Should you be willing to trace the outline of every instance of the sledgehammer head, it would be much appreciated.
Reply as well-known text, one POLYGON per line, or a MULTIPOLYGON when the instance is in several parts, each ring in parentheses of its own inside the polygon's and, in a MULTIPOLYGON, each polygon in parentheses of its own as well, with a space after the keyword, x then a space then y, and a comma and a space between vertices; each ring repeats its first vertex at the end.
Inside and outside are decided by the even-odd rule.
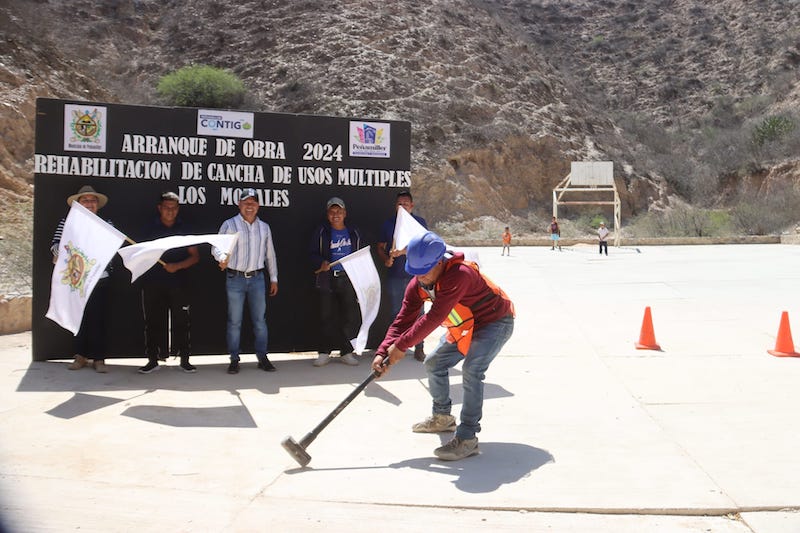
POLYGON ((290 435, 281 441, 281 444, 286 451, 291 455, 300 466, 305 467, 311 461, 311 457, 304 448, 299 445, 290 435))

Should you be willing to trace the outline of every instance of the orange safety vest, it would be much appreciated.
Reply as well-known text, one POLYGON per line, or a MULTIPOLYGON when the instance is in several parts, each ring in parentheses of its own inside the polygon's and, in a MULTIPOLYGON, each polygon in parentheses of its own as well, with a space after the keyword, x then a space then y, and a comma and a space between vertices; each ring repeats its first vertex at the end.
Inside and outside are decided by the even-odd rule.
MULTIPOLYGON (((456 344, 459 351, 463 357, 467 355, 471 343, 474 325, 474 316, 471 308, 458 302, 453 309, 449 312, 447 317, 440 326, 447 328, 446 338, 447 342, 456 344)), ((503 290, 482 273, 476 263, 459 258, 452 258, 446 263, 445 272, 454 266, 462 263, 469 266, 479 273, 487 285, 489 290, 485 296, 472 305, 477 308, 499 297, 510 302, 512 316, 516 316, 513 304, 503 290)), ((419 296, 425 301, 434 301, 430 293, 422 287, 418 285, 419 296)), ((435 290, 438 290, 438 281, 435 290)))

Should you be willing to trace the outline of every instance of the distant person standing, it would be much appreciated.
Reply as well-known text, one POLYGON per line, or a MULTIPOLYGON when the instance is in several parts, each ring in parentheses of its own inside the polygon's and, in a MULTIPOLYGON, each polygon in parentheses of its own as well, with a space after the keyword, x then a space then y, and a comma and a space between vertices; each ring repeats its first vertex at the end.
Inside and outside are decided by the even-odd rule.
POLYGON ((219 230, 220 234, 238 234, 237 241, 229 255, 215 247, 212 248, 212 254, 218 262, 220 269, 226 273, 226 286, 228 313, 226 337, 230 360, 227 372, 233 374, 239 373, 241 327, 245 299, 248 303, 255 340, 255 349, 259 369, 273 373, 276 369, 269 360, 267 355, 268 335, 266 320, 266 294, 272 297, 278 293, 278 273, 276 255, 270 225, 258 218, 259 203, 255 190, 251 188, 242 189, 238 203, 239 214, 224 221, 219 230), (269 287, 266 286, 265 271, 269 276, 269 287))
POLYGON ((552 243, 551 250, 555 250, 556 245, 558 248, 561 252, 561 246, 559 242, 560 238, 560 230, 559 225, 555 216, 553 216, 552 221, 550 225, 550 229, 551 239, 552 243))
POLYGON ((605 223, 601 222, 598 229, 599 247, 599 252, 601 255, 605 252, 606 257, 608 254, 608 249, 607 238, 610 232, 606 227, 605 223))
POLYGON ((502 245, 501 256, 506 255, 510 256, 510 247, 511 243, 512 235, 508 226, 506 226, 504 231, 502 234, 502 245))
MULTIPOLYGON (((406 249, 396 250, 394 246, 394 236, 397 217, 393 216, 384 222, 381 229, 380 240, 377 244, 377 252, 387 270, 387 287, 390 301, 392 318, 396 317, 401 308, 406 287, 413 277, 405 271, 406 256, 406 249)), ((422 226, 427 230, 427 223, 424 218, 413 214, 414 205, 412 196, 409 191, 403 191, 397 194, 395 206, 395 214, 398 207, 402 207, 422 226)), ((425 360, 424 343, 421 342, 414 347, 414 358, 421 362, 425 360)))
MULTIPOLYGON (((190 311, 187 269, 199 262, 199 256, 197 245, 168 250, 161 257, 162 263, 155 265, 142 276, 142 307, 145 323, 145 347, 148 364, 138 369, 139 373, 147 374, 159 369, 158 359, 165 359, 170 353, 170 343, 174 354, 180 357, 180 368, 186 373, 196 373, 196 367, 190 364, 190 311), (172 333, 172 344, 169 338, 170 320, 172 333)), ((173 192, 164 192, 161 196, 157 208, 159 215, 146 231, 144 238, 150 240, 171 236, 187 234, 187 230, 179 216, 179 196, 173 192)))

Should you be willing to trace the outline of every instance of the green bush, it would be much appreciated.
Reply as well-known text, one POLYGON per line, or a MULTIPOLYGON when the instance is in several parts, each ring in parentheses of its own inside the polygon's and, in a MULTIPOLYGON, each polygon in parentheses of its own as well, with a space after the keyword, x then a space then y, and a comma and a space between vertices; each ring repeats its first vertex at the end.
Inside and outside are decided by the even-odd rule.
POLYGON ((795 128, 795 124, 789 117, 783 116, 770 116, 765 118, 754 128, 752 136, 754 144, 759 147, 771 142, 779 140, 783 138, 795 128))
POLYGON ((243 82, 235 75, 227 71, 206 65, 190 65, 164 76, 160 79, 157 88, 157 92, 169 105, 191 107, 232 108, 238 108, 244 101, 245 90, 243 82))
POLYGON ((689 205, 680 205, 666 211, 658 212, 649 212, 635 218, 628 226, 628 232, 635 237, 693 237, 726 236, 731 234, 731 218, 729 214, 723 211, 697 208, 689 205))

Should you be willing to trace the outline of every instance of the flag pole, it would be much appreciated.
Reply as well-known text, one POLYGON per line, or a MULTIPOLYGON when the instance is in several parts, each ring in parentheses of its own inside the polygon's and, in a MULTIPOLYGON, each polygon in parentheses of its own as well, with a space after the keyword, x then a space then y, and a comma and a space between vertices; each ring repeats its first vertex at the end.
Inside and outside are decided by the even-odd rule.
MULTIPOLYGON (((341 259, 332 262, 328 264, 329 268, 336 265, 340 264, 341 260, 341 259)), ((323 271, 321 268, 315 271, 314 274, 317 274, 323 271)))

